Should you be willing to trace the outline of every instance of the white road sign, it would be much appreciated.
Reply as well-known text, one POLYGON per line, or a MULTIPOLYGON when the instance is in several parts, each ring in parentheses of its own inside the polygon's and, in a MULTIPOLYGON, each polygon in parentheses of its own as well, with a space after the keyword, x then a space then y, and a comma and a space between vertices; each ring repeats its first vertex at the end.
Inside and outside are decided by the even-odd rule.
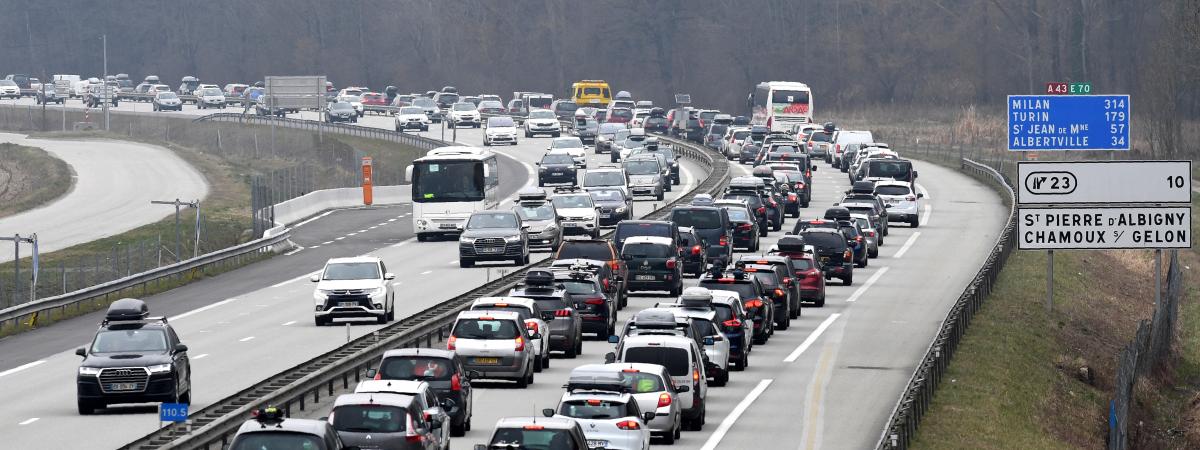
POLYGON ((1060 249, 1146 249, 1191 248, 1191 207, 1099 207, 1095 208, 1018 208, 1018 248, 1023 250, 1060 249))
POLYGON ((1191 161, 1100 161, 1078 162, 1028 162, 1018 162, 1018 205, 1042 204, 1119 203, 1123 204, 1140 203, 1191 203, 1191 161))

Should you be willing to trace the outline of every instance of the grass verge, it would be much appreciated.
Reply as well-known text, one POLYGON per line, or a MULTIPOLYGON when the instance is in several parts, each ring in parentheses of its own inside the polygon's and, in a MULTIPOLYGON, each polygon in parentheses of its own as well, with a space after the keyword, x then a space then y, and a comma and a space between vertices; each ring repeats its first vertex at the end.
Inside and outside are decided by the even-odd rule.
POLYGON ((69 191, 73 187, 70 165, 39 148, 0 142, 0 218, 36 208, 57 199, 69 191))

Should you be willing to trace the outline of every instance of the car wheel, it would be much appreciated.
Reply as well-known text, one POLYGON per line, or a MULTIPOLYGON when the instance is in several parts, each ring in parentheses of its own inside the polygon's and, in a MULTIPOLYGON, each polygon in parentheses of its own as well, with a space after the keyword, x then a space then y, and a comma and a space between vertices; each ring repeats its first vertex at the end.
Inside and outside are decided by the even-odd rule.
POLYGON ((918 228, 919 226, 919 219, 915 218, 910 219, 909 222, 909 226, 912 228, 918 228))
POLYGON ((847 277, 843 279, 843 285, 846 286, 851 286, 853 283, 853 277, 851 276, 847 276, 847 277))
POLYGON ((780 231, 782 228, 782 220, 779 221, 779 222, 773 225, 773 231, 780 231))
POLYGON ((759 232, 759 236, 761 237, 765 237, 768 236, 768 229, 764 227, 765 228, 760 228, 759 232))
POLYGON ((549 368, 551 363, 551 357, 550 359, 548 352, 546 355, 542 357, 542 359, 541 364, 543 369, 549 368))
POLYGON ((678 185, 681 183, 681 179, 678 177, 674 177, 671 184, 678 185))
POLYGON ((680 296, 683 290, 682 281, 675 286, 672 287, 670 291, 670 295, 676 297, 680 296))
POLYGON ((460 258, 459 264, 460 263, 460 268, 470 268, 474 266, 474 261, 471 260, 467 258, 460 258))
POLYGON ((394 303, 391 309, 387 311, 386 315, 386 319, 387 321, 391 321, 395 320, 395 316, 394 303))
POLYGON ((530 383, 530 379, 532 376, 532 369, 527 369, 528 373, 516 379, 515 379, 517 388, 526 388, 530 383))
POLYGON ((564 356, 569 359, 573 359, 577 357, 576 344, 572 343, 572 344, 569 349, 565 350, 564 352, 564 356))
POLYGON ((875 249, 868 252, 868 257, 871 258, 877 258, 878 256, 878 248, 875 249))
POLYGON ((714 381, 714 385, 720 387, 726 385, 729 379, 728 368, 718 373, 714 381))
POLYGON ((452 437, 463 437, 466 433, 465 424, 466 420, 464 418, 464 423, 460 424, 457 424, 452 421, 450 426, 451 428, 450 433, 452 437))
POLYGON ((534 362, 533 367, 534 365, 534 372, 541 372, 543 368, 543 359, 544 357, 540 355, 536 356, 535 357, 534 362))
POLYGON ((660 201, 664 200, 665 196, 665 192, 661 191, 656 195, 656 200, 660 201))
POLYGON ((815 302, 815 306, 818 307, 823 307, 825 304, 825 298, 823 295, 820 299, 815 302))
POLYGON ((484 146, 491 146, 491 143, 487 140, 485 139, 483 143, 484 146))
POLYGON ((739 360, 738 366, 740 367, 740 370, 744 370, 748 367, 749 363, 749 358, 748 353, 750 352, 748 348, 746 352, 745 350, 739 360))
POLYGON ((556 133, 558 132, 551 134, 553 135, 551 136, 556 138, 561 136, 561 133, 556 133))
POLYGON ((776 321, 776 328, 780 330, 787 330, 790 326, 790 320, 792 316, 792 312, 790 309, 790 304, 788 309, 790 310, 785 313, 779 316, 776 321))
POLYGON ((661 438, 661 444, 666 445, 673 445, 677 437, 677 428, 673 427, 672 429, 667 431, 661 438))
POLYGON ((426 235, 418 233, 416 237, 417 237, 418 242, 425 242, 429 239, 428 238, 426 235))

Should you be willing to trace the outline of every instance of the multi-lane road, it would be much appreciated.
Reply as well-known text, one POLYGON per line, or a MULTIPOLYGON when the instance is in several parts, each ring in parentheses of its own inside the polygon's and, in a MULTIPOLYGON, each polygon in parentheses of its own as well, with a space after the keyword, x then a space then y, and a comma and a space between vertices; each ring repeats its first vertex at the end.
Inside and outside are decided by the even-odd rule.
MULTIPOLYGON (((946 312, 983 261, 1001 228, 1005 211, 996 193, 959 172, 918 162, 926 207, 919 230, 894 225, 879 256, 858 272, 855 286, 830 286, 825 308, 805 308, 802 317, 764 346, 756 346, 747 371, 733 373, 728 386, 709 390, 708 423, 701 432, 684 432, 680 448, 863 448, 872 446, 898 396, 946 312)), ((412 237, 408 206, 336 211, 300 226, 292 239, 304 249, 148 299, 154 314, 168 314, 191 349, 196 409, 346 341, 375 329, 377 325, 315 328, 311 319, 311 286, 305 279, 329 257, 370 254, 382 257, 397 275, 401 318, 474 287, 504 267, 459 269, 455 242, 417 243, 412 237)), ((153 407, 113 408, 96 416, 82 417, 75 413, 73 379, 78 360, 72 349, 88 342, 99 316, 92 315, 0 341, 0 401, 10 406, 0 410, 0 431, 15 448, 56 448, 76 445, 83 439, 98 448, 117 447, 157 427, 153 407)), ((541 408, 555 405, 571 366, 600 361, 612 345, 595 341, 586 343, 582 358, 554 361, 531 388, 521 390, 498 384, 477 389, 473 432, 452 442, 456 449, 485 441, 496 418, 515 415, 534 415, 541 408)), ((540 157, 549 139, 522 139, 520 146, 495 148, 502 155, 502 190, 509 195, 532 180, 532 163, 540 157)), ((845 175, 821 163, 814 177, 814 202, 801 216, 817 216, 849 186, 845 175)), ((637 295, 620 315, 622 320, 664 298, 637 295)), ((681 192, 704 177, 699 167, 685 162, 681 192)), ((458 142, 477 145, 482 141, 478 130, 459 130, 458 142)), ((391 128, 391 118, 367 115, 360 125, 391 128)), ((124 103, 116 110, 149 109, 148 105, 124 103)), ((589 165, 608 160, 606 155, 589 155, 589 165)), ((637 212, 649 212, 652 202, 639 202, 637 212)), ((734 166, 733 175, 750 173, 745 166, 734 166)), ((764 244, 773 243, 780 233, 773 233, 764 244)))

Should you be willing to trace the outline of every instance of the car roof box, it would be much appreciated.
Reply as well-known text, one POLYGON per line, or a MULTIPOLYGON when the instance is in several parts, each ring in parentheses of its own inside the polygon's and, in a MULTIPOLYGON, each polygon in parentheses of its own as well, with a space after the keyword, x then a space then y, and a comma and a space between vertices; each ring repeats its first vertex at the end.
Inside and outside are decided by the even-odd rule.
POLYGON ((794 235, 786 235, 781 237, 780 237, 777 243, 777 247, 780 251, 789 252, 805 252, 806 242, 802 236, 794 235))
POLYGON ((874 192, 875 183, 872 181, 855 181, 852 186, 851 192, 858 193, 863 193, 870 194, 874 192))
POLYGON ((555 276, 553 271, 544 269, 530 269, 525 276, 525 284, 528 286, 549 286, 555 284, 555 276))
POLYGON ((823 218, 829 220, 850 220, 850 212, 847 208, 838 206, 836 207, 832 207, 826 210, 823 218))
POLYGON ((684 290, 678 302, 685 308, 710 308, 711 306, 713 297, 709 289, 701 287, 690 287, 684 290))
POLYGON ((114 301, 109 307, 104 318, 109 321, 121 321, 142 320, 149 316, 148 307, 144 301, 138 299, 127 298, 114 301))

